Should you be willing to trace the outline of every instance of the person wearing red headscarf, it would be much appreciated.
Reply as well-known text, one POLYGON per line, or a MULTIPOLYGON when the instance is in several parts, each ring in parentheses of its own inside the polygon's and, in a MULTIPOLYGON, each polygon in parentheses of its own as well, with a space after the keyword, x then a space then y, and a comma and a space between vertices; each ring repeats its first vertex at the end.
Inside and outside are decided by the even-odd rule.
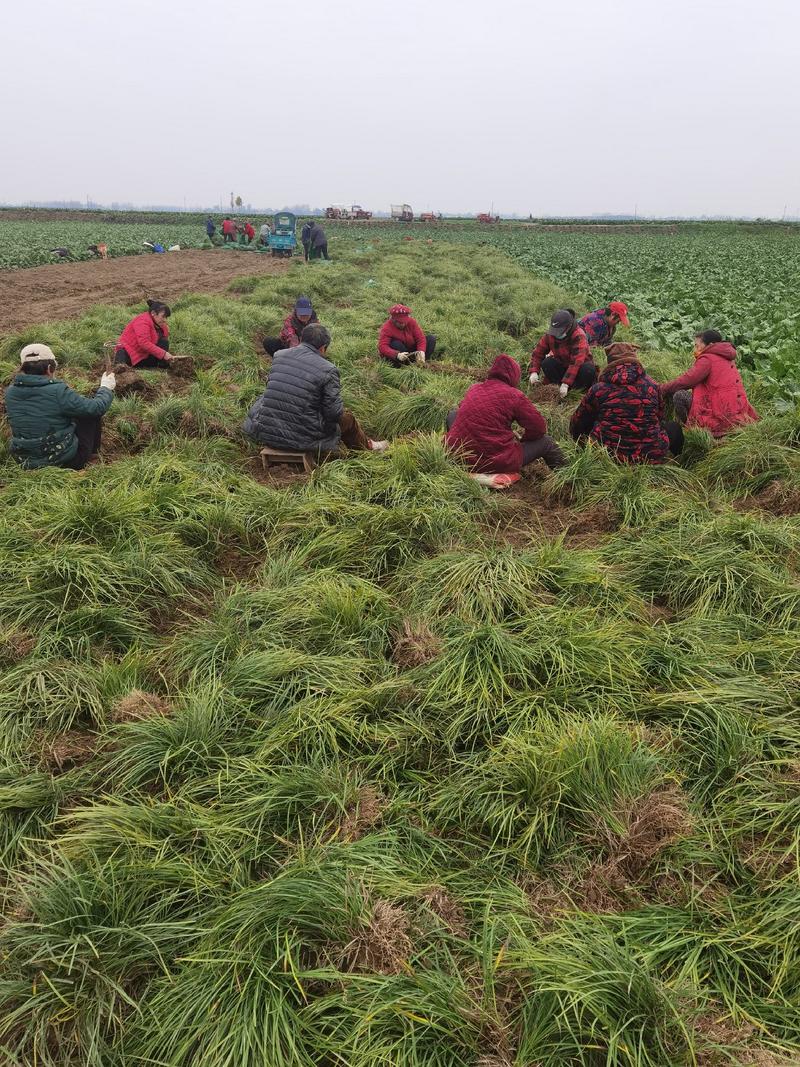
POLYGON ((380 330, 378 341, 379 355, 395 367, 407 366, 411 364, 424 364, 426 359, 433 357, 436 346, 436 335, 425 334, 417 322, 411 315, 410 307, 400 304, 394 304, 389 311, 389 317, 380 330))

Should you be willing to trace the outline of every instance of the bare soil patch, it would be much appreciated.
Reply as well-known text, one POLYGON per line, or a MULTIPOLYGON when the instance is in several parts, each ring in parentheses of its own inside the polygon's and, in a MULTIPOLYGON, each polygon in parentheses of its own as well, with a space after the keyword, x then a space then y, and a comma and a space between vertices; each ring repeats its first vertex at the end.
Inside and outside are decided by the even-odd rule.
POLYGON ((115 703, 111 711, 111 719, 116 723, 124 723, 138 721, 157 716, 165 716, 171 713, 171 707, 163 698, 156 694, 135 689, 126 696, 115 703))
POLYGON ((550 539, 564 535, 568 543, 580 547, 590 547, 617 528, 617 522, 610 507, 602 504, 577 511, 562 504, 545 490, 546 467, 540 463, 525 469, 521 480, 503 494, 503 500, 510 504, 494 530, 499 537, 516 547, 529 547, 534 538, 542 533, 550 539))
POLYGON ((266 256, 214 249, 210 250, 188 250, 160 255, 147 255, 69 264, 54 264, 0 273, 0 336, 44 322, 79 317, 95 304, 138 304, 150 297, 172 302, 187 292, 219 292, 225 290, 234 278, 244 275, 269 275, 286 271, 289 263, 266 256))
POLYGON ((734 505, 738 510, 746 511, 759 510, 776 517, 785 517, 800 514, 800 487, 789 484, 781 480, 776 480, 754 495, 748 496, 736 501, 734 505))
POLYGON ((99 740, 97 735, 84 730, 77 729, 67 731, 42 743, 41 763, 53 773, 60 773, 73 767, 83 766, 93 758, 97 751, 99 740))
POLYGON ((412 950, 412 943, 409 934, 411 925, 410 918, 402 906, 378 899, 373 908, 370 920, 344 949, 344 961, 349 970, 365 973, 378 973, 386 975, 399 974, 408 970, 408 958, 412 950))
POLYGON ((404 620, 402 628, 395 636, 392 658, 395 663, 403 669, 411 669, 421 666, 435 658, 441 650, 441 640, 422 622, 413 623, 409 620, 404 620))

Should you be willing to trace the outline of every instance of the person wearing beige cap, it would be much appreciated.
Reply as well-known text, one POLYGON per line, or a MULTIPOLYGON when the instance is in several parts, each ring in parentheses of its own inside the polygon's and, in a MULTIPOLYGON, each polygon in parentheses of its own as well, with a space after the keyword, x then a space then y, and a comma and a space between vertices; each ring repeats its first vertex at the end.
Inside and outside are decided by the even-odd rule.
POLYGON ((102 417, 111 406, 116 385, 115 374, 106 372, 102 375, 99 388, 93 397, 84 397, 54 375, 58 363, 51 349, 45 344, 31 344, 22 349, 20 356, 20 369, 5 393, 6 414, 11 427, 11 454, 20 465, 29 470, 52 465, 81 471, 100 446, 102 417))

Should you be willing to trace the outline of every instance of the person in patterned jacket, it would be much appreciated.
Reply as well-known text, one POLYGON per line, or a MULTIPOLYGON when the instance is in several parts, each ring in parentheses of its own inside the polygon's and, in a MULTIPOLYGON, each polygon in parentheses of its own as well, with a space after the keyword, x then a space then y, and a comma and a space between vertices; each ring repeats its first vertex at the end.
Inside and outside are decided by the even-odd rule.
POLYGON ((683 432, 676 422, 662 424, 664 402, 659 385, 648 376, 638 357, 638 345, 615 343, 606 348, 608 365, 600 374, 598 380, 587 392, 571 418, 570 432, 575 441, 587 437, 604 446, 619 462, 661 464, 668 458, 669 453, 678 455, 683 446, 683 432))
POLYGON ((528 370, 530 385, 538 384, 541 373, 547 382, 560 385, 560 397, 565 398, 570 388, 587 389, 595 382, 597 372, 586 335, 577 322, 575 312, 571 309, 560 309, 553 314, 548 332, 543 335, 533 350, 528 370))
POLYGON ((608 306, 591 312, 579 320, 578 325, 583 329, 590 347, 604 347, 613 342, 615 332, 617 327, 620 323, 626 327, 630 325, 627 306, 622 301, 613 301, 608 306))

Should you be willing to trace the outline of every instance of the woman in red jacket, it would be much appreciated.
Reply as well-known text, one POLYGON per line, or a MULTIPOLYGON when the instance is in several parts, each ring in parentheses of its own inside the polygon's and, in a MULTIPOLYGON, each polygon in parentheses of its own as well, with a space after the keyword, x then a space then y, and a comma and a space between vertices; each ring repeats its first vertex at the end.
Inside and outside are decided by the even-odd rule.
POLYGON ((147 300, 148 311, 134 317, 126 326, 122 332, 115 350, 115 363, 144 368, 165 368, 170 360, 167 321, 171 314, 170 306, 158 301, 147 300))
POLYGON ((518 388, 521 377, 520 365, 506 354, 501 354, 494 361, 485 382, 475 384, 468 389, 459 408, 450 412, 447 419, 446 446, 460 452, 466 463, 474 470, 481 473, 519 473, 522 467, 541 457, 551 469, 563 466, 566 460, 558 445, 547 433, 547 424, 537 409, 518 388), (512 423, 516 423, 524 430, 520 440, 513 430, 512 423))
POLYGON ((716 331, 709 330, 696 333, 694 350, 695 360, 694 366, 684 374, 662 385, 661 390, 665 396, 672 395, 676 418, 687 426, 707 429, 714 437, 720 437, 739 426, 759 419, 757 412, 749 403, 741 377, 735 363, 737 350, 716 331))
POLYGON ((423 364, 427 358, 432 358, 436 347, 436 336, 426 335, 413 317, 409 308, 398 303, 390 308, 389 318, 382 326, 379 334, 378 345, 379 354, 393 366, 398 367, 416 363, 423 364))

